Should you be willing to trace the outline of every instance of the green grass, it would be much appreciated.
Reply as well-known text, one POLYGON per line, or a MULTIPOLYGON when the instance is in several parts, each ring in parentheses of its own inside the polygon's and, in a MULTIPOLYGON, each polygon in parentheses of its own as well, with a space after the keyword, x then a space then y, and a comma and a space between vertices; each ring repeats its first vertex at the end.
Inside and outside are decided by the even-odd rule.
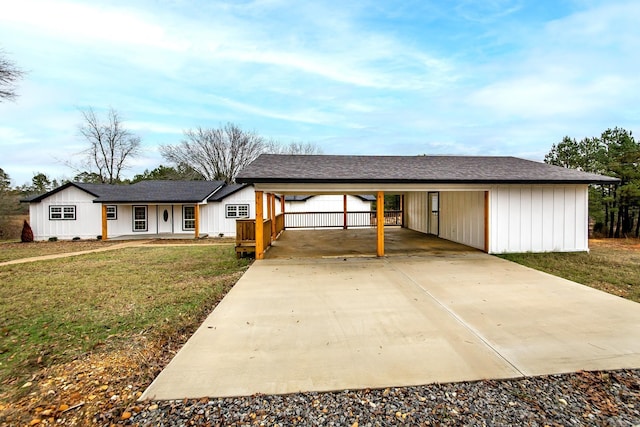
POLYGON ((136 334, 168 335, 192 324, 224 294, 246 268, 249 261, 236 259, 232 246, 197 246, 169 247, 155 246, 151 247, 132 248, 47 261, 0 267, 0 392, 19 387, 41 368, 72 360, 98 348, 116 347, 136 334))
POLYGON ((591 241, 591 253, 533 253, 500 255, 499 257, 539 270, 543 271, 601 290, 635 301, 640 303, 640 247, 632 241, 631 244, 604 240, 605 241, 591 241))

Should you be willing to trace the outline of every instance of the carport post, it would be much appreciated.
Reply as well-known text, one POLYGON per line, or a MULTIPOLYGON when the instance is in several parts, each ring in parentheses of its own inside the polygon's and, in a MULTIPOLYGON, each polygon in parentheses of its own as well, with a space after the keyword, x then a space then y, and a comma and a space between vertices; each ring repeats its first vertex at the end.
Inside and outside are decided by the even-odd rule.
POLYGON ((107 217, 107 206, 104 204, 102 204, 102 231, 101 240, 106 242, 107 238, 108 227, 107 224, 108 224, 107 217))
POLYGON ((271 192, 270 196, 270 200, 269 207, 270 214, 269 214, 271 221, 271 232, 272 240, 275 240, 276 236, 276 216, 275 211, 276 213, 275 204, 275 194, 271 192))
POLYGON ((200 212, 199 205, 197 202, 194 207, 194 217, 195 227, 194 238, 197 239, 199 238, 200 218, 200 212))
POLYGON ((347 229, 347 194, 343 195, 343 229, 347 229))
POLYGON ((384 192, 378 190, 377 194, 376 215, 377 239, 377 256, 380 257, 384 256, 384 192))
POLYGON ((255 219, 255 258, 258 260, 264 258, 264 249, 263 245, 264 239, 264 233, 263 210, 263 191, 255 191, 256 218, 255 219))

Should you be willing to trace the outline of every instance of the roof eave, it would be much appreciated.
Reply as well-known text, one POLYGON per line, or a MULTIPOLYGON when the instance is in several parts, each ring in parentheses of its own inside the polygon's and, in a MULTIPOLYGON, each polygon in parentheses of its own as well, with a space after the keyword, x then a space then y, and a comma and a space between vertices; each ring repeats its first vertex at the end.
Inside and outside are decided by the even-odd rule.
POLYGON ((617 178, 605 179, 560 179, 556 180, 548 179, 461 179, 457 180, 445 179, 344 179, 312 179, 274 178, 238 178, 238 182, 254 184, 255 183, 268 183, 279 184, 286 183, 309 184, 408 184, 412 183, 421 184, 615 184, 621 181, 617 178))
POLYGON ((201 200, 200 199, 196 200, 183 199, 177 200, 122 200, 118 199, 114 200, 109 200, 95 199, 92 203, 111 204, 139 204, 141 205, 148 204, 198 204, 205 203, 207 199, 201 200))

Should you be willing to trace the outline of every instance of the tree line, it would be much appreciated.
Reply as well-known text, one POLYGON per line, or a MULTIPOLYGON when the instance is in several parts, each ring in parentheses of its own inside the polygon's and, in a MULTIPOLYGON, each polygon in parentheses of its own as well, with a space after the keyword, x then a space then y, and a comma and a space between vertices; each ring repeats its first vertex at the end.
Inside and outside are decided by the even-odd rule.
POLYGON ((545 158, 546 163, 619 178, 621 182, 617 185, 591 185, 589 191, 589 215, 595 221, 594 232, 609 237, 640 237, 640 144, 633 136, 631 131, 616 127, 605 131, 598 137, 588 137, 578 141, 567 136, 559 143, 554 144, 545 158))

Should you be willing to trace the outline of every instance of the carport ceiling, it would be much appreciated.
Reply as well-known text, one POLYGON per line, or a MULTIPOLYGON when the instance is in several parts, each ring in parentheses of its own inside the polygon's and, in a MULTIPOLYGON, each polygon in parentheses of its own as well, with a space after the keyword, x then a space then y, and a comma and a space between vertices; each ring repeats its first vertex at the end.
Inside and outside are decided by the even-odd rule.
POLYGON ((257 190, 292 193, 362 193, 378 191, 386 191, 463 190, 485 190, 495 184, 566 184, 617 183, 618 179, 513 157, 483 156, 348 156, 326 155, 287 155, 263 154, 241 171, 236 182, 254 184, 257 190))

